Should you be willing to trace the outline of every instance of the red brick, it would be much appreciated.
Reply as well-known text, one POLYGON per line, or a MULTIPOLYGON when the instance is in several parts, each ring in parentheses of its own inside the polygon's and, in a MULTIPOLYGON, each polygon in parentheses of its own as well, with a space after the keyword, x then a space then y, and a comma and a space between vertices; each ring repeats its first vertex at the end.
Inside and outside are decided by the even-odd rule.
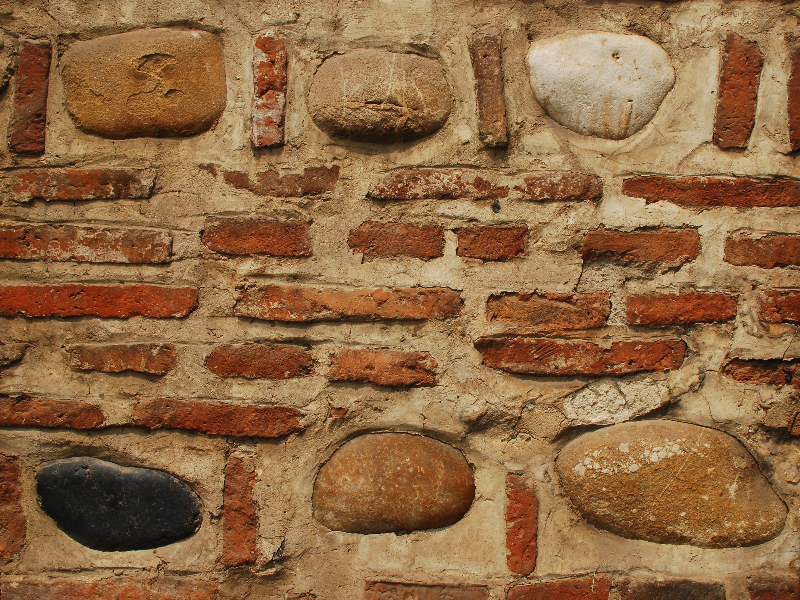
POLYGON ((437 362, 426 352, 416 352, 389 350, 355 350, 349 349, 338 352, 333 358, 328 378, 334 381, 355 381, 372 383, 387 386, 410 386, 433 385, 437 382, 436 375, 437 362))
POLYGON ((310 222, 301 220, 286 221, 233 217, 207 217, 202 235, 202 243, 215 252, 236 255, 259 254, 284 257, 307 257, 312 255, 312 244, 310 234, 310 222))
MULTIPOLYGON (((313 167, 305 168, 303 174, 288 174, 281 176, 276 170, 257 173, 255 182, 248 173, 243 172, 225 171, 223 177, 226 183, 236 188, 249 191, 257 195, 277 197, 301 197, 318 195, 332 190, 339 179, 339 166, 328 167, 313 167)), ((209 171, 216 175, 216 169, 210 166, 209 171)))
POLYGON ((789 79, 787 83, 789 129, 791 149, 794 152, 800 149, 800 52, 795 52, 791 58, 791 70, 789 79))
POLYGON ((460 313, 463 303, 459 294, 447 288, 399 288, 385 289, 377 288, 343 291, 294 286, 270 286, 246 288, 235 308, 235 315, 273 321, 302 322, 352 320, 357 321, 384 320, 396 320, 445 319, 456 316, 460 313))
POLYGON ((11 561, 21 549, 25 543, 27 528, 27 523, 21 501, 22 496, 21 475, 17 457, 0 454, 0 559, 7 562, 11 561))
POLYGON ((525 576, 530 575, 535 570, 537 555, 538 517, 539 505, 535 490, 529 486, 521 475, 507 474, 506 481, 507 504, 506 511, 506 531, 507 565, 512 572, 525 576))
POLYGON ((508 600, 607 600, 610 592, 611 582, 608 578, 600 576, 588 576, 579 578, 548 581, 540 581, 535 583, 511 587, 508 593, 508 600))
POLYGON ((213 600, 217 599, 218 583, 196 579, 158 578, 148 579, 116 576, 105 579, 93 581, 50 578, 41 580, 3 581, 0 585, 0 594, 4 600, 185 600, 213 600))
POLYGON ((581 340, 563 340, 540 338, 512 337, 508 338, 481 338, 476 343, 476 347, 483 353, 483 364, 508 372, 548 376, 583 375, 621 375, 640 372, 661 372, 679 368, 685 356, 686 344, 681 340, 674 339, 660 340, 622 341, 613 342, 607 349, 595 343, 581 340))
POLYGON ((603 192, 603 183, 600 177, 593 175, 571 172, 543 172, 521 175, 522 182, 513 188, 523 194, 523 200, 536 201, 588 201, 601 199, 603 192))
POLYGON ((220 346, 214 349, 206 362, 206 367, 215 374, 222 377, 242 377, 250 379, 262 378, 275 379, 283 379, 299 377, 310 374, 313 365, 313 361, 310 351, 302 346, 286 344, 246 344, 242 345, 228 345, 220 346))
POLYGON ((713 142, 722 149, 746 149, 755 121, 755 115, 760 75, 763 62, 763 57, 757 44, 729 31, 726 39, 719 81, 719 88, 713 142))
POLYGON ((279 146, 283 144, 284 132, 285 102, 287 79, 287 55, 285 45, 281 37, 274 31, 267 31, 258 36, 255 42, 253 62, 254 92, 252 111, 252 127, 253 145, 258 148, 279 146))
POLYGON ((495 36, 479 33, 473 36, 470 49, 476 87, 479 133, 480 138, 487 147, 507 147, 508 139, 502 65, 502 53, 499 39, 495 36))
POLYGON ((28 346, 28 344, 22 343, 16 343, 4 342, 0 340, 0 368, 5 367, 21 360, 24 356, 28 346))
POLYGON ((729 263, 741 266, 756 266, 764 268, 773 268, 777 266, 800 265, 800 235, 794 234, 783 234, 771 232, 763 232, 747 231, 737 233, 726 240, 724 260, 729 263))
POLYGON ((710 583, 683 579, 673 580, 638 581, 624 580, 616 585, 619 600, 726 600, 725 585, 718 583, 710 583))
POLYGON ((728 378, 742 383, 780 385, 784 385, 792 380, 796 369, 796 363, 782 360, 747 360, 738 358, 730 361, 722 368, 722 374, 728 378))
POLYGON ((16 153, 30 155, 42 155, 45 151, 46 114, 51 56, 51 46, 49 40, 23 41, 19 49, 12 109, 8 139, 11 150, 16 153))
POLYGON ((236 437, 251 437, 270 438, 281 437, 304 430, 299 421, 301 414, 296 408, 277 406, 234 405, 199 401, 160 398, 152 399, 143 399, 137 398, 133 413, 133 425, 153 429, 174 429, 198 432, 210 435, 220 435, 236 437))
POLYGON ((458 246, 456 254, 463 257, 480 259, 486 261, 500 261, 509 260, 523 255, 528 238, 528 226, 480 226, 457 229, 458 246))
POLYGON ((100 344, 74 345, 67 348, 68 359, 70 367, 77 370, 116 373, 127 371, 152 374, 163 375, 172 370, 176 363, 176 352, 173 344, 142 343, 140 344, 100 344))
POLYGON ((675 325, 699 323, 725 322, 734 319, 737 313, 737 298, 727 294, 715 293, 681 292, 672 294, 651 293, 638 295, 628 295, 626 299, 626 318, 630 324, 658 326, 663 325, 675 325))
POLYGON ((785 576, 773 575, 759 575, 748 577, 747 584, 749 595, 751 600, 800 600, 800 575, 793 574, 785 576))
POLYGON ((509 190, 508 186, 498 186, 483 178, 478 171, 461 168, 447 168, 443 169, 427 168, 418 168, 388 172, 372 184, 367 196, 376 200, 397 200, 430 199, 439 200, 464 198, 482 200, 504 198, 508 196, 509 190))
POLYGON ((596 328, 604 326, 610 313, 611 305, 609 292, 602 292, 565 294, 557 293, 544 294, 503 292, 489 296, 486 308, 487 318, 491 321, 503 321, 531 327, 538 331, 552 331, 596 328))
POLYGON ((0 426, 47 428, 94 429, 104 425, 105 417, 100 409, 90 404, 78 400, 38 398, 0 396, 0 426))
POLYGON ((625 195, 645 199, 648 204, 661 201, 670 202, 677 205, 697 207, 789 207, 800 206, 800 180, 787 178, 758 179, 747 177, 714 177, 700 176, 680 177, 658 176, 638 176, 623 180, 622 191, 625 195))
POLYGON ((405 256, 423 259, 428 259, 443 256, 444 240, 444 232, 442 227, 437 225, 418 225, 397 222, 389 223, 384 223, 373 221, 368 221, 363 223, 356 229, 351 230, 348 243, 355 253, 361 253, 366 257, 392 257, 405 256))
POLYGON ((18 202, 26 202, 34 199, 75 201, 82 200, 136 199, 150 198, 153 190, 156 174, 152 169, 139 170, 135 169, 89 168, 39 168, 33 169, 11 171, 8 175, 8 185, 11 198, 18 202))
POLYGON ((641 229, 629 232, 605 229, 599 229, 585 233, 581 252, 584 260, 596 259, 602 257, 625 262, 633 262, 694 260, 698 257, 700 246, 700 237, 697 229, 641 229))
POLYGON ((198 290, 193 287, 172 287, 143 284, 117 285, 64 284, 60 285, 21 285, 0 287, 0 316, 46 317, 51 316, 69 317, 80 316, 93 316, 109 318, 126 318, 140 316, 159 318, 184 317, 197 307, 198 290))
POLYGON ((223 545, 222 564, 227 568, 254 564, 257 557, 258 520, 256 507, 253 497, 253 490, 256 480, 255 466, 241 456, 231 455, 228 459, 225 469, 223 512, 223 545))
POLYGON ((762 321, 773 323, 790 322, 800 322, 800 290, 773 290, 762 293, 762 301, 759 316, 762 321))
POLYGON ((384 581, 368 581, 365 585, 365 600, 488 600, 489 596, 488 588, 484 586, 469 586, 407 583, 384 581))
POLYGON ((33 225, 27 224, 0 224, 0 258, 27 260, 41 260, 107 263, 131 263, 136 264, 169 262, 171 258, 172 236, 170 232, 128 228, 99 228, 54 224, 33 225))

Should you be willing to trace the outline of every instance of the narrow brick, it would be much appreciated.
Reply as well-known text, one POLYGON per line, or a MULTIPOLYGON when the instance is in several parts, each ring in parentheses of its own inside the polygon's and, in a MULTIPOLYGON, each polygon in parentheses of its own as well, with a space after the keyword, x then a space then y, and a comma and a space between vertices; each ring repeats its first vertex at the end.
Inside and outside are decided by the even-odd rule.
POLYGON ((252 111, 252 128, 253 144, 255 148, 273 147, 283 145, 284 134, 285 103, 287 79, 287 54, 283 39, 274 31, 267 31, 256 37, 253 60, 254 92, 252 111))
POLYGON ((301 414, 296 408, 277 406, 234 405, 199 401, 161 398, 151 399, 136 398, 133 414, 133 425, 151 429, 173 429, 191 431, 212 435, 220 435, 236 437, 275 438, 301 432, 303 428, 299 421, 301 414))
POLYGON ((513 188, 523 194, 522 200, 535 201, 591 201, 600 199, 603 195, 603 185, 602 180, 599 176, 566 171, 568 172, 552 172, 532 173, 519 176, 520 182, 513 188))
POLYGON ((98 408, 90 404, 78 400, 38 398, 0 396, 0 426, 47 428, 94 429, 103 426, 105 419, 103 412, 98 408))
POLYGON ((174 369, 176 362, 176 352, 174 344, 142 343, 140 344, 94 344, 74 345, 67 348, 68 361, 71 368, 84 371, 98 371, 108 373, 116 373, 128 371, 159 375, 163 375, 174 369))
POLYGON ((547 294, 503 292, 489 296, 486 308, 487 318, 491 321, 503 321, 531 327, 538 331, 554 331, 598 328, 605 325, 611 309, 610 294, 606 292, 578 293, 571 294, 551 293, 547 294))
POLYGON ((144 579, 121 576, 114 577, 93 581, 56 578, 40 579, 24 579, 20 581, 11 581, 7 579, 0 584, 0 594, 4 600, 185 600, 213 600, 217 599, 218 583, 198 579, 154 578, 144 579))
POLYGON ((507 596, 508 600, 608 600, 612 582, 607 577, 591 575, 585 577, 547 581, 539 581, 535 583, 520 585, 510 588, 507 596))
POLYGON ((222 377, 242 377, 250 379, 262 378, 275 379, 283 379, 299 377, 310 374, 313 364, 313 360, 310 352, 306 347, 287 344, 244 344, 242 345, 224 345, 214 349, 206 362, 206 368, 215 374, 222 377))
POLYGON ((483 364, 506 372, 548 376, 587 375, 622 375, 641 372, 663 372, 679 368, 683 362, 687 345, 679 339, 627 341, 614 342, 606 349, 595 343, 581 340, 563 340, 540 338, 510 337, 506 338, 481 338, 474 344, 483 355, 483 364))
POLYGON ((26 155, 42 155, 45 151, 46 129, 47 120, 46 114, 51 56, 51 46, 49 40, 39 40, 35 41, 22 41, 18 55, 18 64, 15 77, 14 94, 8 133, 9 146, 14 153, 26 155))
POLYGON ((373 383, 378 385, 403 387, 408 386, 433 385, 437 382, 436 375, 437 362, 426 352, 399 351, 393 350, 356 350, 348 349, 339 352, 333 356, 328 378, 334 381, 353 381, 373 383))
POLYGON ((682 292, 671 294, 652 293, 636 295, 628 295, 626 299, 626 318, 629 323, 639 325, 649 325, 653 326, 724 322, 734 319, 737 313, 737 300, 735 296, 718 293, 682 292))
POLYGON ((383 581, 368 581, 365 585, 365 600, 488 600, 489 596, 488 588, 484 586, 470 586, 406 583, 383 581))
POLYGON ((745 231, 734 234, 726 239, 724 261, 739 266, 755 266, 770 269, 775 267, 792 266, 800 265, 800 235, 768 232, 745 231))
POLYGON ((368 221, 361 224, 358 228, 351 230, 348 240, 348 245, 356 253, 361 253, 366 257, 396 257, 405 256, 423 259, 429 259, 443 256, 444 240, 444 231, 442 227, 437 225, 419 225, 397 222, 387 223, 368 221))
POLYGON ((312 255, 312 243, 310 235, 310 221, 299 220, 283 221, 271 219, 261 219, 234 217, 207 217, 202 235, 202 243, 215 252, 233 255, 261 254, 284 257, 307 257, 312 255))
POLYGON ((351 320, 355 321, 445 319, 457 316, 461 310, 463 303, 459 294, 447 288, 400 288, 384 289, 378 288, 343 291, 305 287, 272 285, 245 289, 235 307, 235 315, 272 321, 303 322, 351 320))
POLYGON ((667 580, 665 581, 623 581, 618 586, 619 600, 726 600, 725 585, 717 583, 710 583, 687 580, 667 580))
POLYGON ((800 600, 800 575, 795 574, 782 576, 761 574, 748 577, 747 582, 747 586, 749 594, 751 600, 800 600))
POLYGON ((255 466, 241 456, 231 455, 228 459, 225 469, 223 512, 223 543, 222 564, 227 568, 255 564, 257 555, 258 516, 253 494, 256 477, 255 466))
POLYGON ((53 224, 34 225, 5 223, 0 225, 0 258, 27 260, 69 261, 101 263, 129 263, 134 264, 163 263, 171 261, 172 237, 169 231, 126 228, 100 228, 53 224))
POLYGON ((67 317, 82 316, 94 316, 108 318, 128 318, 138 316, 158 318, 183 317, 190 313, 197 305, 198 290, 193 287, 173 287, 144 284, 116 285, 65 284, 61 285, 21 285, 0 287, 0 316, 46 317, 53 316, 67 317))
MULTIPOLYGON (((304 169, 303 174, 286 174, 282 176, 275 170, 256 173, 255 180, 246 172, 227 171, 222 174, 225 182, 235 188, 246 190, 260 196, 285 197, 302 197, 318 195, 333 190, 339 178, 339 166, 331 167, 309 167, 304 169)), ((212 173, 216 172, 216 168, 211 168, 212 173)))
POLYGON ((153 191, 156 174, 155 170, 149 169, 83 168, 36 168, 38 169, 16 170, 8 173, 7 182, 10 198, 18 202, 27 202, 34 199, 71 201, 88 200, 139 199, 149 198, 153 191))
POLYGON ((7 562, 11 561, 22 548, 26 541, 27 523, 21 501, 22 496, 21 475, 18 457, 0 454, 0 560, 7 562))
POLYGON ((528 238, 528 226, 479 226, 456 229, 458 244, 456 254, 463 257, 479 259, 485 261, 503 261, 523 256, 528 238))
POLYGON ((372 185, 368 193, 368 197, 375 200, 403 200, 426 199, 439 200, 458 199, 491 200, 508 197, 509 187, 497 185, 482 177, 479 171, 461 168, 447 168, 443 169, 427 168, 416 168, 413 169, 393 171, 385 174, 372 185))
POLYGON ((800 51, 796 51, 791 58, 791 67, 789 79, 787 83, 788 103, 788 114, 790 141, 792 153, 800 150, 800 51))
POLYGON ((757 44, 730 31, 726 38, 720 74, 718 98, 713 139, 714 144, 723 149, 746 149, 754 125, 760 75, 763 63, 763 57, 757 44))
POLYGON ((502 66, 502 53, 499 39, 495 36, 479 33, 473 36, 470 49, 475 80, 478 114, 479 136, 485 146, 495 148, 503 148, 507 146, 508 138, 502 66))
POLYGON ((512 572, 524 576, 530 575, 535 569, 537 556, 538 524, 538 499, 534 489, 527 484, 523 476, 509 473, 506 478, 506 492, 507 496, 506 517, 506 531, 507 565, 512 572))
POLYGON ((642 198, 648 203, 664 201, 683 206, 702 207, 789 207, 800 206, 800 180, 788 178, 761 179, 746 177, 715 177, 699 176, 681 177, 655 176, 637 176, 624 180, 621 191, 628 196, 642 198))
POLYGON ((793 380, 797 366, 796 362, 779 360, 747 360, 738 358, 730 361, 722 368, 722 374, 728 378, 742 383, 780 385, 788 383, 793 380))
POLYGON ((640 229, 629 232, 605 229, 599 229, 585 233, 581 254, 584 260, 604 258, 625 262, 669 262, 695 259, 699 256, 700 238, 697 229, 640 229))
POLYGON ((21 360, 24 356, 29 344, 21 343, 4 342, 0 339, 0 368, 8 366, 21 360))

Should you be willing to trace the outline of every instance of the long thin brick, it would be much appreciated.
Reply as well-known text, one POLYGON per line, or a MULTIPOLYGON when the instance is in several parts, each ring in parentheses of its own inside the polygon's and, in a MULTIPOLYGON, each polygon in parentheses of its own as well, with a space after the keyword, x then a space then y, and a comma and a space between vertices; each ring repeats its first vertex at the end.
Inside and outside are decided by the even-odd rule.
POLYGON ((544 581, 511 587, 508 593, 507 600, 608 600, 612 582, 607 577, 591 575, 585 577, 548 581, 544 581))
POLYGON ((174 369, 176 362, 176 350, 173 344, 142 343, 138 344, 92 344, 74 345, 66 348, 69 366, 73 369, 87 371, 98 371, 108 373, 116 373, 128 371, 159 375, 163 375, 174 369))
POLYGON ((508 138, 502 66, 502 53, 499 39, 495 36, 479 33, 473 36, 470 46, 470 50, 476 87, 479 133, 480 138, 487 147, 507 147, 508 138))
POLYGON ((270 285, 263 287, 254 287, 245 289, 235 308, 235 315, 273 321, 299 322, 353 320, 358 321, 383 320, 396 320, 445 319, 456 316, 460 313, 463 304, 459 294, 447 288, 398 288, 384 289, 378 288, 343 291, 307 287, 270 285))
POLYGON ((800 370, 797 361, 771 360, 747 360, 736 358, 725 364, 721 371, 725 377, 743 383, 758 384, 783 385, 791 382, 796 387, 800 387, 800 377, 795 382, 795 376, 800 370))
POLYGON ((313 367, 313 361, 310 351, 302 346, 287 344, 257 344, 230 345, 221 346, 214 349, 206 362, 206 367, 212 372, 222 377, 242 377, 250 379, 262 378, 277 379, 293 378, 308 375, 313 367))
POLYGON ((27 260, 69 261, 101 263, 126 263, 137 264, 170 262, 173 237, 169 231, 126 228, 100 228, 53 224, 39 225, 0 223, 0 258, 27 260))
POLYGON ((484 586, 446 585, 429 583, 429 584, 406 583, 386 581, 368 581, 365 585, 365 600, 488 600, 489 596, 488 588, 484 586))
POLYGON ((255 41, 253 61, 254 93, 252 112, 252 133, 253 145, 258 148, 279 146, 283 144, 287 74, 287 54, 283 39, 273 31, 268 31, 259 35, 255 41))
POLYGON ((334 381, 352 381, 367 382, 387 386, 411 386, 432 385, 436 383, 436 373, 437 363, 428 352, 420 352, 389 350, 360 350, 346 349, 333 356, 328 378, 334 381))
POLYGON ((80 429, 93 429, 103 426, 105 419, 103 412, 98 408, 85 402, 75 400, 42 398, 30 398, 26 397, 16 398, 5 396, 0 396, 0 426, 9 427, 59 428, 80 429))
POLYGON ((703 600, 726 600, 725 585, 718 583, 710 583, 684 579, 679 580, 634 581, 624 580, 617 585, 619 600, 676 600, 680 599, 703 600))
POLYGON ((581 254, 585 261, 603 257, 622 262, 641 262, 658 261, 669 262, 683 260, 693 260, 698 257, 700 248, 700 237, 697 229, 641 229, 629 232, 606 229, 599 229, 585 233, 581 254))
POLYGON ((730 31, 726 39, 719 81, 719 88, 713 142, 722 149, 746 149, 754 125, 759 83, 763 57, 757 44, 730 31))
POLYGON ((600 177, 588 174, 564 171, 566 172, 553 172, 533 173, 521 175, 515 179, 520 180, 513 188, 523 194, 522 199, 530 201, 590 201, 600 199, 603 195, 603 183, 600 177))
POLYGON ((606 292, 578 293, 546 293, 542 294, 505 292, 491 295, 487 301, 486 312, 488 320, 513 323, 530 327, 538 331, 554 331, 598 328, 605 325, 611 309, 610 294, 606 292))
POLYGON ((71 201, 88 200, 139 199, 149 198, 152 194, 156 176, 154 169, 82 168, 38 168, 34 169, 10 171, 7 176, 7 184, 10 198, 18 202, 26 202, 34 199, 71 201))
POLYGON ((671 294, 650 293, 637 295, 628 295, 626 299, 626 319, 631 324, 656 326, 722 322, 730 321, 736 317, 737 311, 737 298, 728 294, 716 293, 682 292, 671 294))
POLYGON ((204 581, 194 577, 185 579, 169 578, 137 578, 120 576, 93 581, 60 578, 11 580, 7 579, 0 584, 0 594, 4 600, 187 600, 216 600, 218 591, 218 583, 209 581, 204 581))
POLYGON ((783 178, 761 179, 746 177, 691 176, 687 177, 652 176, 638 176, 623 180, 622 191, 625 195, 645 199, 647 203, 666 201, 677 205, 697 207, 789 207, 800 206, 800 179, 783 178))
POLYGON ((527 484, 523 476, 509 473, 506 478, 506 493, 507 497, 506 518, 506 531, 507 565, 512 572, 525 576, 530 575, 535 570, 538 548, 538 499, 534 489, 527 484))
POLYGON ((271 219, 232 217, 208 217, 205 222, 204 230, 202 234, 202 243, 215 252, 234 255, 261 254, 284 257, 307 257, 312 255, 312 243, 310 235, 310 222, 302 220, 283 221, 271 219))
POLYGON ((751 600, 800 600, 800 575, 796 574, 778 575, 761 574, 748 577, 747 582, 747 587, 749 594, 751 600))
POLYGON ((724 261, 739 266, 755 266, 769 269, 776 267, 800 265, 800 235, 769 232, 746 231, 736 233, 728 238, 725 243, 724 261))
POLYGON ((478 200, 496 199, 508 197, 509 186, 500 186, 490 182, 478 171, 462 168, 417 168, 413 169, 393 171, 385 174, 372 184, 367 197, 377 200, 402 200, 425 199, 442 200, 463 198, 478 200))
POLYGON ((29 344, 23 343, 4 342, 0 339, 0 368, 8 366, 21 360, 24 356, 27 350, 29 344))
POLYGON ((800 322, 800 290, 772 290, 764 292, 763 291, 759 316, 762 321, 773 323, 789 322, 791 323, 800 322))
POLYGON ((116 285, 65 284, 61 285, 17 285, 0 287, 0 316, 46 317, 53 316, 67 317, 82 316, 94 316, 108 318, 126 318, 140 316, 159 318, 184 317, 197 307, 198 290, 193 287, 173 287, 144 284, 116 285))
POLYGON ((18 457, 0 454, 0 559, 7 562, 12 560, 25 544, 27 529, 27 523, 22 504, 21 472, 18 457))
POLYGON ((257 555, 258 516, 253 494, 256 478, 255 466, 241 456, 231 455, 228 459, 225 470, 223 509, 223 542, 222 565, 229 568, 255 564, 257 555))
POLYGON ((14 94, 8 133, 9 146, 14 153, 27 155, 41 155, 45 153, 46 130, 47 119, 46 114, 51 56, 51 46, 48 40, 22 41, 18 55, 18 64, 15 77, 14 94))
POLYGON ((456 231, 458 242, 456 254, 466 258, 474 258, 486 261, 503 261, 512 259, 523 255, 528 239, 528 226, 478 226, 458 229, 456 231))
MULTIPOLYGON (((260 196, 285 197, 302 197, 318 195, 333 190, 339 178, 339 166, 331 167, 311 167, 305 168, 302 174, 289 173, 282 176, 275 170, 257 173, 254 180, 248 173, 235 171, 224 171, 223 176, 225 182, 235 188, 246 190, 260 196)), ((210 168, 212 173, 216 173, 216 168, 210 168)))
POLYGON ((795 152, 800 149, 800 51, 795 51, 791 58, 791 69, 789 79, 787 83, 788 103, 788 114, 791 151, 795 152))
POLYGON ((361 253, 366 257, 396 257, 405 256, 423 259, 429 259, 443 256, 444 242, 444 231, 441 225, 421 225, 397 222, 388 223, 372 221, 368 221, 361 224, 358 228, 351 230, 348 240, 348 245, 355 252, 361 253))

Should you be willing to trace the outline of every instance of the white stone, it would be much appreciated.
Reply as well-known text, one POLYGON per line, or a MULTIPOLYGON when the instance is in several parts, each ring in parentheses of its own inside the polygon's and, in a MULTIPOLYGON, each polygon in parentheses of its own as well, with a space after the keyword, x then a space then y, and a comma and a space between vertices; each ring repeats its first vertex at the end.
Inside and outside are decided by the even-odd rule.
POLYGON ((625 422, 648 413, 668 403, 670 399, 669 390, 665 384, 648 379, 624 381, 617 382, 602 380, 591 384, 567 396, 562 402, 564 413, 573 425, 608 425, 625 422))
POLYGON ((589 31, 585 32, 569 32, 532 43, 528 55, 531 83, 536 99, 549 116, 560 124, 577 133, 611 139, 623 139, 637 132, 652 119, 664 98, 676 80, 670 57, 662 47, 644 36, 589 31))

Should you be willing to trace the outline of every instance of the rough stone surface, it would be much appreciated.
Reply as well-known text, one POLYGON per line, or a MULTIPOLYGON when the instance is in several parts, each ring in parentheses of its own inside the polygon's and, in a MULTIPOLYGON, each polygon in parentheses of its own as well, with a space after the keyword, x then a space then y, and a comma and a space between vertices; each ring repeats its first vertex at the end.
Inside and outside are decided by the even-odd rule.
POLYGON ((737 313, 737 298, 727 294, 716 293, 681 292, 672 294, 651 293, 626 296, 626 318, 630 324, 656 326, 730 321, 735 318, 737 313))
POLYGON ((671 261, 693 260, 697 258, 700 250, 700 237, 697 229, 650 229, 627 232, 607 229, 599 229, 586 232, 581 250, 584 260, 591 260, 601 258, 609 258, 616 261, 627 262, 671 261))
POLYGON ((68 361, 71 368, 86 371, 99 371, 109 373, 116 373, 128 371, 159 375, 163 375, 174 369, 176 362, 176 352, 174 344, 141 343, 143 344, 92 344, 74 345, 67 348, 68 361))
POLYGON ((18 51, 18 62, 15 78, 12 113, 8 129, 8 143, 12 151, 19 154, 36 156, 44 154, 46 138, 47 106, 51 57, 51 46, 49 40, 23 41, 18 51))
POLYGON ((800 52, 796 51, 791 58, 791 69, 789 79, 787 83, 788 103, 789 129, 791 150, 795 152, 800 149, 800 52))
POLYGON ((773 232, 748 231, 738 232, 726 239, 724 251, 724 261, 739 266, 755 266, 768 269, 779 267, 800 265, 800 235, 794 234, 784 234, 773 232))
POLYGON ((783 576, 783 577, 775 575, 771 576, 762 574, 754 576, 748 577, 747 584, 750 600, 796 600, 800 599, 800 576, 796 575, 783 576))
POLYGON ((763 292, 759 317, 763 321, 771 323, 791 322, 790 323, 800 322, 800 290, 772 290, 763 292))
POLYGON ((598 328, 605 325, 611 309, 610 295, 606 292, 600 292, 569 294, 546 294, 505 292, 491 295, 487 301, 486 310, 487 318, 491 321, 499 321, 523 325, 542 332, 598 328))
POLYGON ((544 581, 511 587, 508 593, 508 600, 607 600, 611 589, 611 582, 608 578, 600 576, 592 576, 579 578, 544 581))
POLYGON ((84 429, 93 429, 103 426, 106 417, 99 408, 87 403, 75 400, 0 396, 0 426, 55 428, 84 429))
POLYGON ((534 570, 536 565, 538 534, 538 517, 539 505, 535 490, 528 484, 523 476, 511 473, 506 476, 506 493, 507 497, 506 516, 506 533, 507 565, 512 572, 525 576, 530 575, 534 570))
POLYGON ((466 258, 474 258, 486 261, 500 261, 509 260, 524 255, 525 249, 528 239, 528 226, 522 225, 520 226, 487 226, 460 228, 456 230, 458 242, 456 254, 466 258))
MULTIPOLYGON (((257 173, 254 181, 248 173, 236 171, 223 171, 223 177, 225 182, 235 188, 246 190, 261 196, 272 196, 281 198, 315 196, 333 190, 339 178, 339 166, 331 167, 308 167, 304 169, 302 174, 292 173, 287 173, 281 176, 277 171, 272 170, 257 173)), ((216 167, 211 166, 207 168, 216 176, 216 167)))
POLYGON ((428 584, 417 584, 383 581, 368 581, 365 586, 365 600, 489 600, 489 589, 484 586, 463 586, 428 584))
POLYGON ((564 491, 578 511, 592 524, 624 537, 666 544, 686 544, 710 548, 730 548, 756 545, 773 538, 783 529, 788 509, 770 486, 750 454, 736 439, 718 430, 667 420, 657 420, 620 424, 584 434, 564 447, 557 458, 556 467, 564 491))
POLYGON ((27 522, 21 500, 22 496, 21 473, 18 457, 0 454, 0 560, 7 562, 11 561, 22 548, 25 543, 27 530, 27 522))
POLYGON ((0 368, 8 366, 17 362, 23 358, 28 347, 28 345, 24 343, 20 343, 4 342, 0 339, 0 368))
POLYGON ((156 174, 155 170, 149 169, 83 168, 38 168, 12 171, 5 178, 10 198, 18 202, 27 202, 35 199, 69 201, 82 200, 141 199, 150 197, 153 190, 156 174))
POLYGON ((423 259, 429 259, 443 256, 444 240, 444 232, 442 226, 436 225, 419 225, 407 223, 386 223, 374 221, 368 221, 361 224, 358 228, 351 230, 348 240, 348 245, 355 252, 361 253, 366 257, 393 257, 406 256, 423 259))
POLYGON ((309 374, 313 366, 313 360, 310 352, 306 347, 288 344, 255 344, 229 345, 221 346, 214 349, 206 362, 206 368, 215 374, 224 377, 242 377, 250 379, 264 378, 273 379, 284 379, 304 376, 309 374))
POLYGON ((470 50, 475 81, 479 131, 480 138, 487 147, 496 148, 502 148, 507 146, 508 140, 502 61, 502 51, 498 37, 481 33, 476 33, 471 41, 470 50))
POLYGON ((195 577, 183 579, 169 578, 154 578, 150 579, 117 576, 96 581, 72 580, 61 578, 37 580, 7 581, 0 583, 0 593, 5 600, 67 600, 108 599, 112 598, 122 600, 213 600, 217 598, 218 584, 210 581, 204 581, 195 577))
POLYGON ((331 367, 328 373, 328 378, 333 381, 355 381, 372 383, 387 386, 409 386, 432 385, 437 382, 436 375, 437 362, 426 352, 414 352, 391 350, 361 350, 347 349, 339 352, 332 357, 331 367))
POLYGON ((364 434, 342 445, 321 468, 314 483, 313 504, 315 517, 329 529, 362 534, 411 531, 445 527, 461 519, 473 502, 475 489, 472 471, 464 456, 453 447, 428 437, 401 433, 364 434))
POLYGON ((631 420, 648 413, 669 403, 670 395, 668 387, 662 383, 646 379, 642 380, 601 381, 580 389, 562 400, 563 412, 573 425, 609 425, 631 420))
POLYGON ((683 206, 705 208, 725 206, 742 208, 751 207, 792 207, 800 205, 800 179, 784 178, 761 179, 746 177, 673 177, 652 175, 632 177, 623 181, 622 192, 626 195, 645 199, 647 203, 663 201, 683 206))
POLYGON ((234 255, 261 254, 284 257, 307 257, 312 255, 312 241, 310 235, 310 222, 301 220, 282 221, 271 219, 258 219, 238 217, 207 217, 202 235, 202 243, 215 252, 234 255))
POLYGON ((283 144, 287 77, 287 55, 284 40, 274 31, 268 31, 259 35, 255 40, 253 59, 254 93, 252 111, 252 135, 253 145, 258 148, 279 146, 283 144))
POLYGON ((257 545, 258 523, 257 508, 253 496, 253 490, 256 480, 256 472, 254 466, 243 456, 231 455, 226 464, 225 473, 223 513, 223 549, 222 564, 226 567, 238 567, 254 563, 257 556, 257 545))
POLYGON ((634 582, 624 581, 618 587, 620 600, 726 600, 725 586, 718 583, 706 583, 688 580, 669 580, 665 581, 634 582))
POLYGON ((723 149, 746 149, 755 122, 756 104, 763 57, 757 44, 733 32, 729 32, 726 39, 720 75, 717 107, 713 140, 716 145, 723 149))

